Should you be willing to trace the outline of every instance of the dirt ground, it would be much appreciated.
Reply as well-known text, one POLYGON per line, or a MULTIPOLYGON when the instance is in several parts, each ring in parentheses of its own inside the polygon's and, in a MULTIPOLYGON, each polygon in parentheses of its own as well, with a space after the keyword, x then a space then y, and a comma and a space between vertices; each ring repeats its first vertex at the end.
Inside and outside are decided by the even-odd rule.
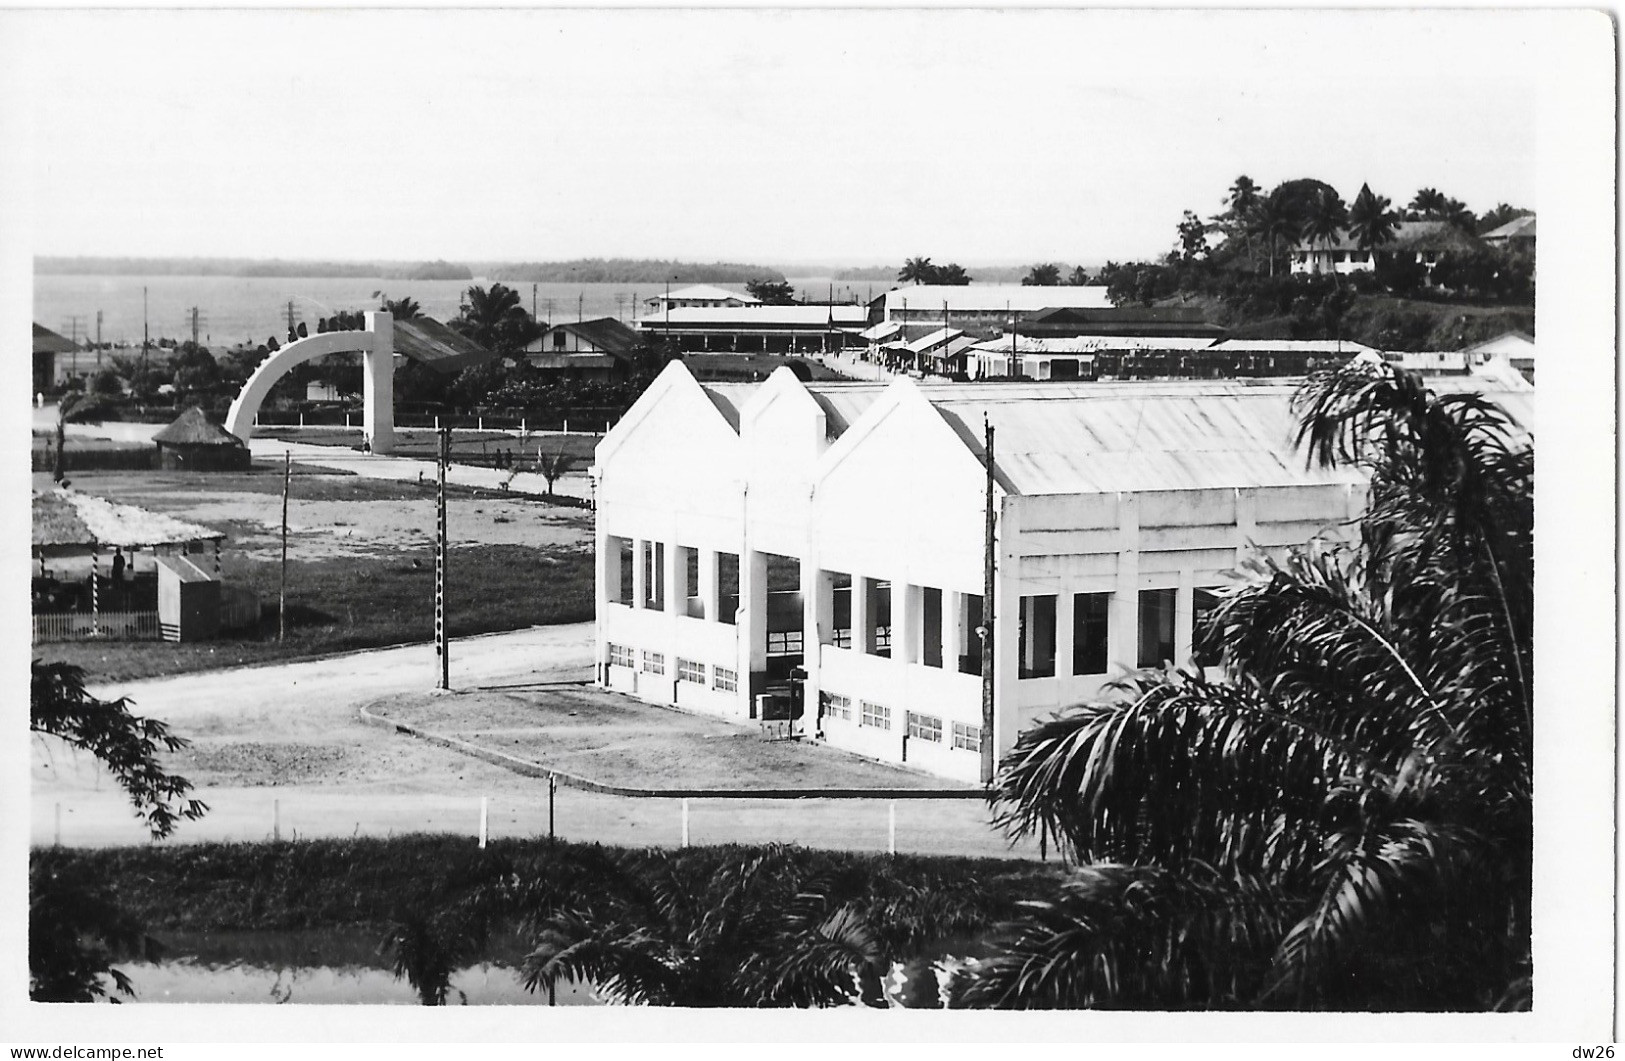
MULTIPOLYGON (((426 548, 434 544, 436 515, 433 489, 412 484, 377 481, 346 474, 300 469, 293 479, 288 507, 289 555, 292 560, 392 554, 404 548, 426 548)), ((122 503, 131 504, 225 531, 230 537, 223 547, 250 559, 275 559, 281 553, 281 475, 261 471, 246 475, 199 476, 168 473, 82 473, 74 478, 75 489, 122 503)), ((493 493, 469 497, 466 491, 448 498, 448 532, 452 546, 475 544, 587 547, 592 541, 592 513, 493 493)))

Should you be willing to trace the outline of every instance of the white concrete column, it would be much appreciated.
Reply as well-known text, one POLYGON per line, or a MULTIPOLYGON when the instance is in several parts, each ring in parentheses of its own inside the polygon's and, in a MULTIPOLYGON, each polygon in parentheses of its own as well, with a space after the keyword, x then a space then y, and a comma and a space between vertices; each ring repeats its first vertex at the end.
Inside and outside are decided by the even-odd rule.
POLYGON ((1236 559, 1239 564, 1250 551, 1250 542, 1256 538, 1257 530, 1257 520, 1256 491, 1249 489, 1238 489, 1236 495, 1236 559))
POLYGON ((1139 535, 1137 495, 1121 492, 1118 496, 1119 528, 1117 577, 1109 608, 1108 625, 1108 664, 1131 670, 1137 666, 1138 657, 1139 535))
POLYGON ((1056 617, 1055 636, 1055 676, 1063 678, 1072 676, 1075 638, 1075 607, 1072 592, 1064 585, 1056 591, 1055 613, 1056 617))
POLYGON ((648 586, 646 562, 646 552, 648 541, 642 538, 634 538, 633 543, 633 596, 632 605, 636 610, 645 608, 648 595, 648 586))
POLYGON ((1182 666, 1190 660, 1192 649, 1194 617, 1194 571, 1189 568, 1181 568, 1176 594, 1175 625, 1175 664, 1182 666))
POLYGON ((803 606, 803 630, 804 666, 809 666, 816 656, 818 645, 824 643, 832 609, 830 598, 826 589, 828 581, 815 563, 804 559, 800 563, 799 577, 803 606))
MULTIPOLYGON (((750 674, 765 670, 768 584, 767 579, 767 554, 747 547, 740 562, 740 594, 745 612, 739 633, 746 649, 742 653, 742 662, 750 674)), ((747 683, 747 674, 740 674, 741 687, 747 683)))
POLYGON ((944 589, 941 595, 941 627, 940 634, 942 667, 948 673, 958 673, 960 648, 964 634, 964 594, 959 591, 944 589))
POLYGON ((809 619, 805 635, 820 645, 833 643, 834 633, 834 602, 835 590, 833 574, 811 564, 814 575, 813 594, 816 598, 813 611, 809 612, 809 619), (816 615, 816 627, 810 621, 816 615))
POLYGON ((920 588, 904 579, 893 579, 891 583, 891 656, 894 662, 909 664, 919 663, 920 658, 922 613, 920 588))
POLYGON ((668 613, 674 617, 686 614, 686 596, 683 585, 686 574, 686 558, 688 550, 676 544, 674 535, 673 541, 667 543, 664 549, 665 602, 668 613))
POLYGON ((595 555, 597 559, 595 580, 596 586, 596 599, 601 603, 611 603, 619 600, 621 592, 621 575, 618 541, 600 528, 595 533, 595 555))
POLYGON ((871 580, 855 571, 851 576, 851 606, 850 610, 852 627, 851 646, 854 651, 865 654, 872 654, 874 650, 874 642, 870 633, 871 605, 871 580))
POLYGON ((698 582, 697 593, 701 600, 703 609, 703 617, 708 621, 720 621, 720 588, 718 554, 716 550, 702 547, 699 551, 698 564, 698 582))
POLYGON ((997 499, 1000 509, 996 526, 997 557, 995 584, 994 639, 995 723, 993 736, 995 756, 1002 757, 1013 746, 1017 733, 1020 714, 1019 677, 1020 645, 1019 519, 1009 496, 997 499))
POLYGON ((394 353, 393 342, 393 318, 390 312, 370 311, 365 314, 366 328, 372 335, 372 348, 363 354, 364 370, 364 430, 370 441, 372 453, 390 454, 394 447, 393 396, 394 353))

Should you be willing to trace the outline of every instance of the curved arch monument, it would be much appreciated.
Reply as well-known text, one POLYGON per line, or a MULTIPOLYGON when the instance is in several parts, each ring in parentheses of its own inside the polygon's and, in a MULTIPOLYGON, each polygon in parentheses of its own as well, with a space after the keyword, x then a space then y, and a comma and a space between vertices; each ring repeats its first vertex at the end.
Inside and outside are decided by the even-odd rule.
POLYGON ((256 369, 230 407, 225 424, 226 430, 246 443, 252 438, 255 418, 262 402, 274 384, 293 367, 316 358, 338 353, 360 352, 363 356, 364 378, 364 428, 374 453, 388 453, 393 450, 394 434, 393 411, 394 324, 391 312, 365 312, 365 328, 361 330, 319 333, 291 342, 272 353, 256 369))

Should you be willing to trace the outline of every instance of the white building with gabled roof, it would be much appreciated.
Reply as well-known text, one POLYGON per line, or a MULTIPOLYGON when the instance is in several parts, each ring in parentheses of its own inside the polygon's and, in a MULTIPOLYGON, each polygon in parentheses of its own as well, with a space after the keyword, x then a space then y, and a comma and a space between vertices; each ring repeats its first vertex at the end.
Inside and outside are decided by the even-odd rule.
POLYGON ((650 313, 659 313, 669 306, 673 309, 686 308, 708 308, 754 306, 761 305, 761 300, 750 294, 737 292, 709 284, 687 286, 668 293, 662 292, 644 301, 650 313))
POLYGON ((674 361, 598 446, 594 468, 597 548, 597 679, 602 685, 654 702, 746 721, 782 711, 781 692, 799 688, 804 737, 972 783, 980 777, 983 740, 1001 755, 1034 719, 1091 695, 1126 668, 1191 660, 1196 619, 1251 544, 1277 551, 1320 534, 1342 534, 1363 506, 1364 486, 1351 470, 1310 468, 1294 444, 1290 384, 1205 381, 1046 384, 802 383, 784 369, 757 385, 702 385, 674 361), (986 465, 984 423, 994 428, 993 724, 984 729, 981 707, 986 465))

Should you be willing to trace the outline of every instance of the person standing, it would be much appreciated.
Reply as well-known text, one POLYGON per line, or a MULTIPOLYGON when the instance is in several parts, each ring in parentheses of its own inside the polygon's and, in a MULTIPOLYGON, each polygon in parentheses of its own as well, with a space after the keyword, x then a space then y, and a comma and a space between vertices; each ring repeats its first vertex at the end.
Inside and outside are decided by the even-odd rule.
POLYGON ((115 595, 115 599, 121 607, 123 603, 126 570, 128 565, 120 548, 116 547, 111 566, 111 588, 115 595))

